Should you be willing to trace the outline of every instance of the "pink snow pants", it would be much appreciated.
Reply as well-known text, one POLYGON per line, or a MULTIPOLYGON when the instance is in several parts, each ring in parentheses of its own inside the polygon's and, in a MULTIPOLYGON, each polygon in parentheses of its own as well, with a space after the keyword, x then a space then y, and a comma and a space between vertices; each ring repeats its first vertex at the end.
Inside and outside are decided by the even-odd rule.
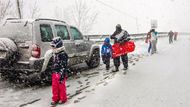
POLYGON ((55 102, 61 101, 66 102, 67 101, 66 86, 66 78, 64 78, 64 79, 60 84, 60 74, 58 73, 53 73, 52 76, 52 95, 53 93, 52 100, 55 102))

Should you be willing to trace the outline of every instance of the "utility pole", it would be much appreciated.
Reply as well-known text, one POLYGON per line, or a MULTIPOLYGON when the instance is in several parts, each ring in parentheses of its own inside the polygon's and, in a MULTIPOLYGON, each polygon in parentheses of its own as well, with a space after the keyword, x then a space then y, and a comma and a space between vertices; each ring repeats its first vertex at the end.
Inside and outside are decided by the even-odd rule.
POLYGON ((17 7, 18 13, 20 20, 22 18, 20 6, 20 4, 19 0, 15 1, 17 2, 17 7))
POLYGON ((135 19, 136 21, 137 33, 139 33, 139 29, 138 18, 136 17, 135 19))

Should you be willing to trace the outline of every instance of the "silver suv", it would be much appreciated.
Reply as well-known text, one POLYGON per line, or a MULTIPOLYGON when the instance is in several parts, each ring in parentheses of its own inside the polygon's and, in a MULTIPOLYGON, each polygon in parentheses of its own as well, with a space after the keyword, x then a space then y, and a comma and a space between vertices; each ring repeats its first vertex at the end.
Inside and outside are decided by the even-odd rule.
POLYGON ((50 70, 48 70, 50 63, 50 59, 52 55, 50 44, 52 38, 58 36, 62 38, 65 47, 69 57, 69 66, 75 65, 81 63, 86 62, 88 66, 92 68, 98 66, 100 62, 99 46, 93 42, 83 37, 82 33, 75 27, 69 25, 63 21, 52 19, 43 19, 27 20, 23 19, 9 18, 0 26, 0 70, 1 74, 10 77, 28 78, 41 77, 46 78, 50 75, 50 70))

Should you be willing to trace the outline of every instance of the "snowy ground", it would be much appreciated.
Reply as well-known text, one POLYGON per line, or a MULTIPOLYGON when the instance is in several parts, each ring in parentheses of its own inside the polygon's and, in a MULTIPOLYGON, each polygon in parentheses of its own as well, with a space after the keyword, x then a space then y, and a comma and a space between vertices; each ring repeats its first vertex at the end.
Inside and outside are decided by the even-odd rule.
MULTIPOLYGON (((190 73, 188 68, 190 64, 190 57, 187 56, 190 52, 190 38, 186 36, 179 38, 179 40, 173 44, 169 45, 168 42, 168 38, 160 38, 158 42, 158 53, 151 56, 147 54, 147 49, 148 45, 143 42, 145 41, 136 41, 136 51, 129 55, 129 69, 125 76, 122 72, 122 65, 120 68, 120 72, 114 73, 108 72, 105 70, 105 66, 101 63, 100 66, 94 69, 86 70, 82 72, 78 75, 74 77, 69 78, 67 82, 67 91, 69 100, 66 104, 62 105, 58 105, 58 107, 99 107, 161 107, 186 107, 190 106, 190 93, 189 95, 190 87, 190 83, 189 79, 190 73)), ((0 107, 16 107, 20 106, 33 107, 46 107, 50 106, 51 98, 51 86, 26 88, 22 89, 13 87, 13 86, 5 81, 0 80, 0 107), (27 103, 32 103, 30 104, 24 105, 27 103)), ((84 64, 82 65, 85 69, 86 65, 84 64)), ((111 64, 113 69, 113 62, 112 64, 111 64)))

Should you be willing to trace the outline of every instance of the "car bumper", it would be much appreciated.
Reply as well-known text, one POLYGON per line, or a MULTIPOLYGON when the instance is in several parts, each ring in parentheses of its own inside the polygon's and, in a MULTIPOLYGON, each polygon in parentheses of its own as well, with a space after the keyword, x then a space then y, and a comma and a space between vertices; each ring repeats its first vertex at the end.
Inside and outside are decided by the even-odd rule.
POLYGON ((3 64, 4 65, 0 66, 0 72, 4 72, 8 70, 12 70, 22 73, 29 73, 36 72, 40 72, 44 61, 44 59, 34 59, 36 60, 23 61, 19 61, 13 64, 12 63, 12 67, 11 65, 7 65, 3 64))

